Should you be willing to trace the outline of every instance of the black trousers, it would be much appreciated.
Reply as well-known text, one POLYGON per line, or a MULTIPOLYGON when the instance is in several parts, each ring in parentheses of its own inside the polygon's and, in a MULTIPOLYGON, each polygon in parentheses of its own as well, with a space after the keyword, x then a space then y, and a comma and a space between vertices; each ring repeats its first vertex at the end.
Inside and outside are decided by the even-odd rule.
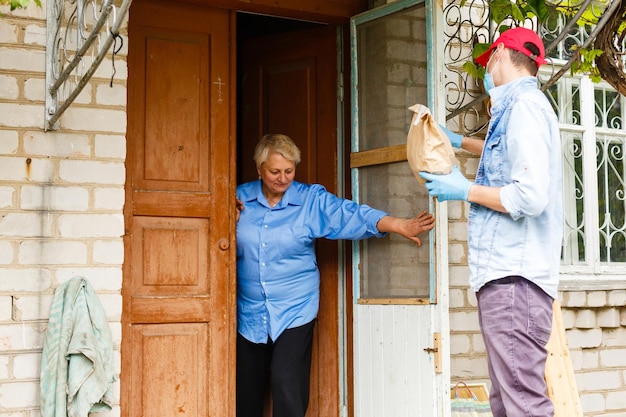
POLYGON ((304 417, 309 403, 309 393, 313 332, 315 320, 305 325, 285 330, 275 342, 268 339, 268 343, 255 344, 249 341, 238 333, 237 340, 237 364, 236 373, 237 417, 263 417, 263 404, 268 382, 271 390, 273 409, 272 417, 304 417))

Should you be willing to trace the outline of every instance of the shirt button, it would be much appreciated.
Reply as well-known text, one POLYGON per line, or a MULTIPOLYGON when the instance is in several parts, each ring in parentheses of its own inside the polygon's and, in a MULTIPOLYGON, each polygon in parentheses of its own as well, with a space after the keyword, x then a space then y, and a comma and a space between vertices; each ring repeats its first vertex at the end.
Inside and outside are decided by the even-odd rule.
POLYGON ((262 247, 265 247, 267 245, 264 243, 262 243, 262 247))
POLYGON ((265 265, 264 261, 263 263, 261 263, 262 266, 266 266, 265 265))
POLYGON ((264 228, 268 228, 268 225, 264 225, 264 228))

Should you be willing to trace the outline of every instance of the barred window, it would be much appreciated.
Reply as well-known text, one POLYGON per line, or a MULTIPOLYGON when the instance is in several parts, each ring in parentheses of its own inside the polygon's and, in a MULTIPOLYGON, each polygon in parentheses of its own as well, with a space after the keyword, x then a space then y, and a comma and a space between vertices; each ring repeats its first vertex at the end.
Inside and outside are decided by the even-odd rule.
MULTIPOLYGON (((561 271, 564 279, 591 278, 596 282, 600 273, 603 280, 623 280, 626 269, 626 157, 626 133, 624 124, 626 119, 626 99, 605 82, 594 83, 587 76, 573 75, 568 73, 546 92, 559 118, 563 153, 564 195, 564 229, 561 271)), ((559 47, 553 54, 552 59, 555 68, 545 68, 545 73, 540 73, 540 80, 545 81, 567 58, 568 48, 559 47)), ((564 40, 563 44, 579 44, 587 35, 589 28, 578 27, 564 40)))
POLYGON ((592 83, 587 77, 561 78, 557 85, 550 89, 549 95, 560 120, 564 167, 564 197, 565 219, 562 258, 563 266, 587 267, 585 272, 592 273, 604 272, 602 266, 626 266, 626 228, 625 169, 626 133, 623 129, 626 99, 604 83, 592 83))

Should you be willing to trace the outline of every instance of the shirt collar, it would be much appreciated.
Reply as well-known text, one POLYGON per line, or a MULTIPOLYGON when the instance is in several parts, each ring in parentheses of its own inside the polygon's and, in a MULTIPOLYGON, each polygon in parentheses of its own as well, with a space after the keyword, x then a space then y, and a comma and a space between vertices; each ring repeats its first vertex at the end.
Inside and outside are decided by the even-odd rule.
POLYGON ((300 206, 304 204, 303 196, 305 195, 301 191, 303 184, 296 181, 293 181, 289 188, 286 191, 280 203, 282 203, 300 206))
MULTIPOLYGON (((304 194, 300 191, 303 185, 303 184, 296 181, 293 181, 289 188, 285 192, 281 200, 275 208, 282 208, 289 204, 300 206, 304 204, 303 198, 304 194)), ((253 189, 243 197, 245 202, 248 202, 256 200, 260 202, 262 201, 266 201, 262 191, 262 180, 253 181, 253 189)))
POLYGON ((494 105, 504 97, 511 93, 515 89, 522 84, 525 84, 531 82, 536 85, 537 81, 536 77, 530 76, 524 76, 513 80, 505 84, 495 87, 490 90, 490 95, 493 105, 494 105))

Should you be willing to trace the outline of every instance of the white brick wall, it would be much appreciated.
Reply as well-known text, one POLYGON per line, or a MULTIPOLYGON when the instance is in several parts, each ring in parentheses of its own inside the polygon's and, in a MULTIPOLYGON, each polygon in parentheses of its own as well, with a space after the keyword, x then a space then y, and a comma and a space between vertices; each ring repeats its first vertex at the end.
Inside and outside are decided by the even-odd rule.
POLYGON ((17 99, 19 91, 17 81, 14 77, 4 75, 0 75, 0 98, 13 99, 17 99))
MULTIPOLYGON (((116 370, 120 370, 122 264, 124 256, 122 236, 124 232, 123 216, 126 145, 126 48, 115 57, 116 72, 113 88, 109 87, 112 67, 110 60, 105 60, 96 74, 60 121, 61 130, 44 132, 45 68, 45 2, 41 9, 32 4, 25 10, 10 11, 7 6, 0 6, 0 93, 0 417, 39 417, 39 378, 42 347, 51 303, 55 288, 75 276, 85 276, 96 291, 107 314, 114 342, 116 370)), ((109 413, 103 413, 102 417, 120 416, 119 406, 109 413)))

